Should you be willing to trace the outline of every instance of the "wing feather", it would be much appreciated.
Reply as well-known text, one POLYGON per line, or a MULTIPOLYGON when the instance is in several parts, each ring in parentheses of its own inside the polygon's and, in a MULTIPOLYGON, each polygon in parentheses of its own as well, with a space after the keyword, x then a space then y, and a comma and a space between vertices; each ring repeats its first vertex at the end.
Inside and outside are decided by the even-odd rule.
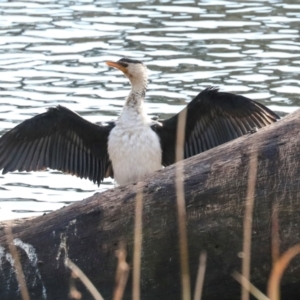
POLYGON ((25 121, 3 135, 0 139, 0 169, 3 169, 3 174, 17 170, 20 171, 34 171, 43 170, 47 168, 55 169, 81 177, 88 178, 99 185, 103 179, 110 163, 107 151, 107 142, 109 133, 115 124, 112 123, 106 126, 101 126, 93 124, 85 120, 75 113, 62 106, 49 109, 46 113, 38 115, 30 119, 25 121))
MULTIPOLYGON (((279 116, 263 105, 245 97, 233 94, 221 92, 214 88, 207 88, 198 94, 187 106, 187 116, 185 130, 185 158, 189 157, 207 150, 246 134, 255 127, 260 128, 268 125, 278 120, 279 116)), ((163 121, 159 124, 152 125, 152 129, 159 135, 162 149, 162 163, 165 167, 175 162, 175 157, 176 135, 179 113, 167 120, 163 121)))

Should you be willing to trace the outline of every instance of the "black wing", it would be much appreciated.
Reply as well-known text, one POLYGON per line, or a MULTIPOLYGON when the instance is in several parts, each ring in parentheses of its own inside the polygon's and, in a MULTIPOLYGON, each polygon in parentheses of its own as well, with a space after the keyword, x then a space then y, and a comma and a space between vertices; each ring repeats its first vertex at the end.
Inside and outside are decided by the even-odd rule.
POLYGON ((3 174, 16 170, 21 171, 34 171, 43 170, 47 168, 55 169, 75 175, 81 178, 88 178, 99 185, 105 176, 111 169, 107 148, 108 135, 114 125, 100 126, 91 123, 82 118, 77 114, 62 106, 58 106, 23 122, 5 134, 0 139, 0 171, 3 167, 3 174))
MULTIPOLYGON (((187 106, 187 113, 185 137, 185 147, 184 152, 185 158, 195 155, 241 136, 247 133, 256 127, 260 128, 272 123, 279 119, 279 116, 261 104, 242 96, 224 92, 219 92, 218 89, 210 87, 199 93, 187 106)), ((159 135, 162 148, 162 165, 167 166, 175 162, 176 131, 179 114, 163 121, 161 126, 156 124, 151 127, 159 135)))

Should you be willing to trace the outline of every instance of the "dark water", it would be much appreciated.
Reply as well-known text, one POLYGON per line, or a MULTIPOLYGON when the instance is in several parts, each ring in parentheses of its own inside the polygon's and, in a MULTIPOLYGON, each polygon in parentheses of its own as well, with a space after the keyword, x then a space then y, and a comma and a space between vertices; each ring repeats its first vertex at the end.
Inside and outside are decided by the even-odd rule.
MULTIPOLYGON (((130 87, 126 79, 118 70, 108 69, 104 62, 108 60, 117 60, 125 56, 142 60, 150 69, 150 81, 147 97, 148 114, 165 118, 180 111, 200 90, 209 85, 219 86, 222 90, 239 93, 261 102, 282 115, 296 110, 300 105, 300 43, 299 34, 300 4, 298 0, 290 1, 208 1, 81 1, 37 0, 37 1, 0 1, 0 98, 0 135, 28 118, 45 111, 45 108, 61 104, 77 112, 92 122, 108 121, 117 117, 130 87)), ((100 191, 113 187, 113 182, 109 179, 99 188, 90 182, 54 171, 33 173, 16 173, 0 176, 0 219, 4 219, 34 215, 53 210, 73 201, 80 200, 100 191)))

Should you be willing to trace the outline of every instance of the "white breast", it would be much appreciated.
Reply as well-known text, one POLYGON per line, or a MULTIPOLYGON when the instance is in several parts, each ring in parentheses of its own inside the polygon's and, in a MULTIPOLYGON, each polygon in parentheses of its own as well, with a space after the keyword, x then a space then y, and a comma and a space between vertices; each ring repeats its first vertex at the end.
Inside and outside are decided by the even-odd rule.
POLYGON ((162 168, 161 162, 162 156, 159 138, 155 132, 151 129, 149 121, 148 123, 140 116, 132 114, 127 116, 123 114, 109 135, 108 146, 108 150, 109 156, 112 162, 114 173, 114 178, 119 185, 123 185, 141 180, 147 175, 162 168))

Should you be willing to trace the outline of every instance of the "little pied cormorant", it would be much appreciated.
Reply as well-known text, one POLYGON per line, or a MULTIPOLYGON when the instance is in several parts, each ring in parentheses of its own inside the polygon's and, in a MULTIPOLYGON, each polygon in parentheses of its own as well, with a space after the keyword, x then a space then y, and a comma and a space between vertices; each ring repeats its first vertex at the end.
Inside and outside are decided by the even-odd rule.
MULTIPOLYGON (((3 174, 14 171, 36 171, 50 168, 91 180, 99 185, 104 178, 109 176, 114 177, 119 186, 140 180, 151 173, 175 162, 175 151, 177 124, 180 113, 159 123, 151 120, 145 112, 144 101, 148 80, 146 67, 141 61, 123 58, 117 62, 107 61, 107 65, 121 70, 127 77, 131 84, 131 90, 125 101, 121 114, 117 120, 106 125, 99 125, 93 124, 84 119, 74 112, 62 106, 50 108, 45 112, 23 122, 3 135, 0 139, 0 169, 3 169, 3 174)), ((261 104, 242 96, 224 92, 220 92, 214 88, 206 88, 197 95, 186 107, 187 111, 184 152, 185 158, 192 156, 234 139, 247 133, 255 127, 260 128, 272 123, 279 119, 276 114, 261 104)))

